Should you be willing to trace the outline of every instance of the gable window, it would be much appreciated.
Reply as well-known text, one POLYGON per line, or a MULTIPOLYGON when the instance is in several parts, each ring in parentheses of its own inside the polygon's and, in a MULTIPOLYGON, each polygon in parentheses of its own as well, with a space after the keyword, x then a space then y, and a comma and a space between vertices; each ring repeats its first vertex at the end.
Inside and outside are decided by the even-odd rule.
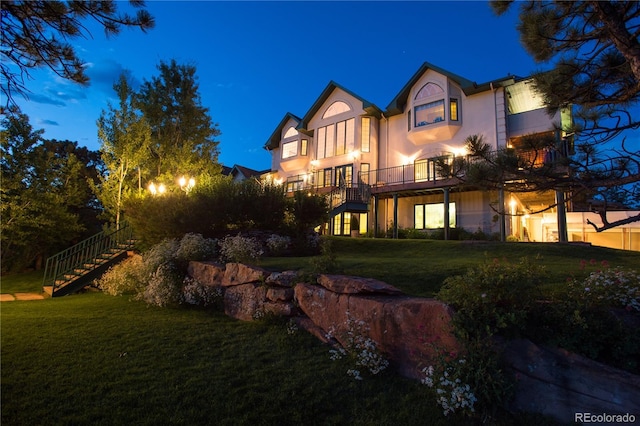
MULTIPOLYGON (((433 229, 444 228, 444 203, 437 203, 433 204, 418 204, 414 205, 414 225, 415 229, 433 229)), ((455 203, 451 202, 449 205, 449 227, 455 227, 456 223, 456 218, 455 203)))
POLYGON ((289 138, 292 137, 297 136, 298 133, 292 125, 291 128, 290 126, 285 134, 284 133, 283 139, 289 138))
POLYGON ((351 109, 349 105, 342 101, 336 101, 329 106, 323 115, 322 118, 327 118, 346 112, 351 111, 351 109))
POLYGON ((298 141, 296 140, 297 141, 288 142, 283 144, 282 147, 282 158, 285 159, 293 157, 298 155, 298 141))
POLYGON ((370 117, 362 117, 361 124, 361 152, 370 152, 370 127, 371 121, 370 117))

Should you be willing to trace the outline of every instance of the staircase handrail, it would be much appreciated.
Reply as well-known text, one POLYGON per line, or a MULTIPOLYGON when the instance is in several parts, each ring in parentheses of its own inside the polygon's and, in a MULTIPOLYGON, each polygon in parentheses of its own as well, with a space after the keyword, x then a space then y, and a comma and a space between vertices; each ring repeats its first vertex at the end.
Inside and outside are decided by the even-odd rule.
POLYGON ((133 228, 124 222, 116 231, 103 231, 93 235, 82 241, 50 257, 46 260, 45 271, 43 281, 43 287, 52 286, 52 294, 59 287, 56 283, 67 275, 71 274, 77 269, 84 269, 85 265, 91 265, 89 271, 99 266, 98 261, 99 257, 109 252, 113 249, 118 249, 122 251, 129 249, 133 247, 133 228))

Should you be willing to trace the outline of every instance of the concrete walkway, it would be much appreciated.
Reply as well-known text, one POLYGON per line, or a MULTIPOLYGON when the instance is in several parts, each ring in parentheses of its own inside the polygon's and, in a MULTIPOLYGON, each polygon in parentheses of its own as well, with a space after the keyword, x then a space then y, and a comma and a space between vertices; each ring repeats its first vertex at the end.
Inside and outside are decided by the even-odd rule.
POLYGON ((42 294, 34 293, 16 293, 14 294, 0 294, 0 302, 13 301, 17 300, 19 301, 38 300, 42 300, 46 297, 42 294))

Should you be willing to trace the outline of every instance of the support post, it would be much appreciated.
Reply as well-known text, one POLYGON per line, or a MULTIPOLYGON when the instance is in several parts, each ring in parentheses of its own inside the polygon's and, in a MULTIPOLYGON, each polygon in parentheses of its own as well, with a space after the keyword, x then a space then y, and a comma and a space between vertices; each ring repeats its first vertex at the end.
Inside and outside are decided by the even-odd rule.
POLYGON ((397 239, 398 237, 398 197, 397 193, 393 193, 393 215, 394 219, 393 220, 394 222, 393 227, 393 239, 397 239))
POLYGON ((443 189, 444 193, 444 240, 449 240, 450 230, 449 222, 450 222, 449 200, 450 190, 449 188, 445 188, 443 189))
POLYGON ((563 191, 558 189, 556 192, 557 214, 558 241, 559 242, 564 243, 568 242, 568 236, 566 216, 565 200, 563 191))
POLYGON ((500 185, 499 192, 499 223, 500 237, 500 241, 506 242, 506 217, 505 202, 505 198, 504 187, 500 185))
POLYGON ((378 233, 378 197, 377 195, 373 195, 373 238, 377 238, 376 237, 378 233))

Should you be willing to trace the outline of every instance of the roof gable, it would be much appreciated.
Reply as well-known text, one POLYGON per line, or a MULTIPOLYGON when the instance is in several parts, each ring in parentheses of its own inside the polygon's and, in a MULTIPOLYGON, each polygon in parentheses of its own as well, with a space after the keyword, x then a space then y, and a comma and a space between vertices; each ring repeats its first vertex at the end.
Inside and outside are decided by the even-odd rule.
POLYGON ((279 147, 279 144, 281 140, 281 134, 284 127, 290 119, 294 120, 299 126, 301 119, 290 112, 287 112, 272 134, 267 141, 264 146, 265 149, 270 151, 279 147))
POLYGON ((514 77, 510 76, 481 84, 472 81, 427 62, 424 62, 416 72, 409 80, 396 96, 389 104, 386 108, 385 115, 390 116, 403 113, 407 101, 412 88, 424 74, 428 70, 432 70, 445 76, 459 85, 465 95, 468 96, 484 91, 491 90, 491 86, 495 87, 513 83, 514 77))
POLYGON ((304 133, 309 133, 307 127, 309 122, 336 89, 340 89, 361 102, 364 110, 369 114, 380 117, 382 111, 377 106, 342 86, 332 80, 328 84, 302 119, 297 129, 304 133))

